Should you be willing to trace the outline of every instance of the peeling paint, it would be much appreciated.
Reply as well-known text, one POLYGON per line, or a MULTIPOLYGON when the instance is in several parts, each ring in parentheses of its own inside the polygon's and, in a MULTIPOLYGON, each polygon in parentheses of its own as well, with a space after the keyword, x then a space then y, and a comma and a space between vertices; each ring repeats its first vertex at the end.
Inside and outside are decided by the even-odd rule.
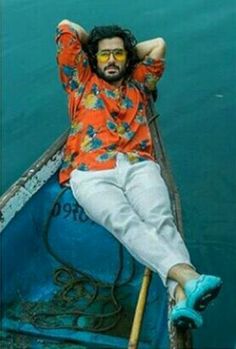
POLYGON ((7 225, 22 208, 26 203, 48 180, 57 171, 61 164, 62 160, 62 149, 68 134, 67 130, 63 135, 62 134, 43 155, 20 177, 18 181, 11 186, 8 191, 1 196, 0 201, 0 231, 2 231, 7 225))
POLYGON ((16 214, 19 210, 20 211, 25 204, 47 181, 58 169, 60 165, 62 160, 62 156, 61 152, 57 152, 45 165, 40 168, 35 172, 34 168, 29 169, 28 173, 36 173, 26 181, 26 182, 19 186, 18 190, 15 193, 6 203, 3 207, 1 211, 1 219, 0 226, 1 232, 16 214))

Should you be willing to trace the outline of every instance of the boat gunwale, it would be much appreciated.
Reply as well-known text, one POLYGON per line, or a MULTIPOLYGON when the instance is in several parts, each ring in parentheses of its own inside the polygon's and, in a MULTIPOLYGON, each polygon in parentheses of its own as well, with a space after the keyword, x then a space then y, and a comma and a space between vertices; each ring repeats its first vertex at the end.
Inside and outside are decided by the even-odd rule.
POLYGON ((15 216, 24 206, 27 202, 47 181, 58 169, 60 167, 62 159, 62 149, 64 145, 69 132, 70 131, 66 130, 28 169, 23 173, 17 181, 12 184, 6 192, 1 195, 0 200, 0 222, 1 232, 6 227, 15 216), (14 201, 17 200, 17 206, 14 201))

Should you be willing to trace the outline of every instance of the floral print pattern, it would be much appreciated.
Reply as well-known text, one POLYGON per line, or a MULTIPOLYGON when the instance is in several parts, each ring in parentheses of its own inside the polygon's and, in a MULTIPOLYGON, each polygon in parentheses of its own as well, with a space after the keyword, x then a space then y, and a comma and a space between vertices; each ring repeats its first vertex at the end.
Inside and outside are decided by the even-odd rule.
POLYGON ((114 168, 116 164, 116 156, 118 152, 125 153, 129 161, 133 163, 147 159, 153 159, 152 154, 153 150, 151 137, 147 123, 146 114, 148 99, 148 93, 154 89, 164 70, 164 61, 147 58, 142 62, 138 63, 130 77, 118 88, 98 77, 91 69, 87 55, 83 50, 77 34, 69 24, 61 24, 57 29, 56 35, 57 51, 57 60, 61 82, 68 95, 68 104, 71 121, 71 129, 64 150, 64 159, 60 174, 60 182, 64 183, 68 180, 73 169, 78 169, 83 171, 109 169, 114 168))

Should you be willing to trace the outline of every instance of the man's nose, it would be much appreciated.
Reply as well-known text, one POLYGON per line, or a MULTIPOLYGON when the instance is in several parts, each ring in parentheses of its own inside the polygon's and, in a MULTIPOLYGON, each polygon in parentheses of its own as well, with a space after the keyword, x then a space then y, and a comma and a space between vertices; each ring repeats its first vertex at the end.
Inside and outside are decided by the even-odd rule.
POLYGON ((109 58, 108 62, 110 63, 114 63, 115 61, 115 60, 114 56, 112 52, 110 52, 109 58))

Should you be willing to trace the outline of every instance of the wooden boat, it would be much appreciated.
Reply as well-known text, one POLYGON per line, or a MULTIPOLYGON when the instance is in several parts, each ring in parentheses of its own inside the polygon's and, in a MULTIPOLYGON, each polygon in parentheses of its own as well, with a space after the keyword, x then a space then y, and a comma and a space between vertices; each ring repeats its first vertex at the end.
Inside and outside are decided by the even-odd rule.
MULTIPOLYGON (((1 336, 2 348, 64 348, 122 349, 126 348, 153 349, 165 348, 180 349, 192 348, 191 333, 178 331, 168 323, 168 312, 172 305, 158 276, 146 269, 132 258, 107 231, 90 220, 74 199, 69 188, 59 186, 57 179, 57 173, 61 163, 63 148, 67 135, 66 131, 42 156, 1 198, 1 237, 2 267, 1 280, 2 284, 1 301, 2 309, 1 336)), ((152 101, 149 112, 149 123, 156 153, 168 186, 174 215, 178 229, 182 231, 181 213, 178 194, 173 181, 161 138, 157 121, 157 114, 152 101)))

